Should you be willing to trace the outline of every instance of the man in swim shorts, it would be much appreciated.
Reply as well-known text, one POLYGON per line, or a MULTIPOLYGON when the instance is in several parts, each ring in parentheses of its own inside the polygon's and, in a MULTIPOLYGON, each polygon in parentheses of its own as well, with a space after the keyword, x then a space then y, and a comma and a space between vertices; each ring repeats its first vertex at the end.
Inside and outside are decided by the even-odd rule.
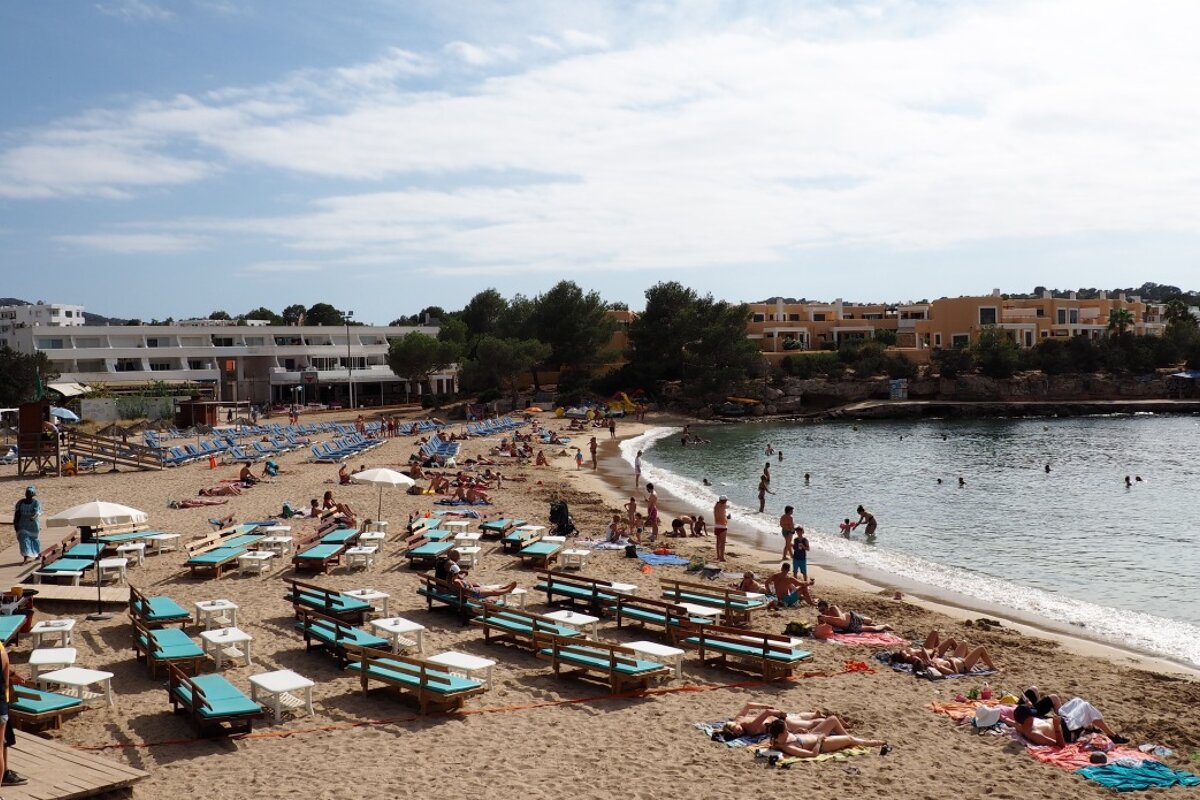
POLYGON ((808 581, 807 570, 807 554, 810 548, 809 542, 805 535, 803 527, 799 527, 795 529, 795 534, 792 543, 792 557, 793 573, 797 576, 801 576, 803 580, 808 581))
POLYGON ((656 492, 652 483, 646 483, 647 495, 646 499, 647 507, 646 523, 651 529, 651 541, 655 540, 658 535, 659 520, 658 501, 658 497, 656 492))
POLYGON ((779 607, 789 608, 799 606, 802 600, 809 605, 816 605, 809 593, 808 584, 797 580, 789 573, 789 565, 786 561, 781 564, 780 570, 768 577, 765 582, 768 593, 773 594, 779 607))
POLYGON ((725 548, 728 529, 728 498, 722 494, 713 508, 714 524, 713 530, 716 544, 716 561, 721 562, 725 561, 725 548))
POLYGON ((793 538, 795 531, 795 526, 793 518, 794 507, 789 505, 785 507, 784 512, 779 521, 782 535, 784 539, 784 545, 782 558, 787 559, 792 556, 793 548, 793 538))

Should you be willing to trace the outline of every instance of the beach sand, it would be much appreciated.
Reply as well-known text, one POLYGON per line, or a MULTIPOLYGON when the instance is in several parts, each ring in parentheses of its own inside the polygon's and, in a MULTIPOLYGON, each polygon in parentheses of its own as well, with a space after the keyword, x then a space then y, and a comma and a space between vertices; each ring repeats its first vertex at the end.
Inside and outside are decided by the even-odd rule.
MULTIPOLYGON (((197 600, 228 597, 239 605, 239 626, 253 635, 254 666, 225 666, 224 675, 248 694, 250 674, 290 668, 314 680, 315 716, 262 721, 249 738, 198 741, 185 720, 171 715, 164 683, 134 661, 128 620, 120 615, 105 623, 83 620, 86 606, 43 607, 41 617, 57 612, 76 618, 77 665, 114 672, 115 709, 92 708, 51 735, 150 772, 133 790, 135 799, 204 794, 223 798, 453 796, 552 798, 746 797, 784 792, 824 798, 853 793, 921 798, 1062 796, 1108 798, 1108 790, 1030 758, 1004 736, 977 736, 925 707, 983 684, 983 679, 930 682, 892 672, 871 660, 872 650, 814 642, 805 677, 765 685, 748 673, 703 666, 693 653, 685 657, 684 677, 644 697, 611 697, 603 684, 555 676, 547 664, 514 647, 484 644, 481 632, 444 611, 427 612, 416 592, 419 577, 403 560, 400 542, 407 515, 434 509, 433 499, 384 490, 384 516, 392 528, 381 558, 370 572, 336 570, 316 581, 337 590, 369 586, 391 594, 391 612, 426 625, 426 655, 452 649, 497 660, 490 691, 467 702, 465 714, 418 717, 414 705, 380 689, 361 695, 357 680, 322 652, 306 652, 283 593, 290 566, 263 577, 190 578, 181 552, 155 556, 130 571, 130 582, 149 593, 169 595, 188 608, 197 600), (888 740, 895 751, 774 771, 745 751, 710 742, 691 724, 725 718, 750 699, 799 710, 819 707, 834 710, 858 735, 888 740), (868 662, 876 672, 846 671, 847 661, 868 662)), ((1179 768, 1200 745, 1200 683, 1161 664, 1128 662, 1133 656, 1007 624, 992 630, 969 623, 970 613, 893 599, 891 593, 839 575, 811 564, 821 595, 890 623, 902 635, 921 639, 932 628, 987 646, 1004 672, 988 679, 993 687, 1016 690, 1031 684, 1066 695, 1080 694, 1101 708, 1114 727, 1136 741, 1166 745, 1178 754, 1167 762, 1179 768)), ((330 489, 364 516, 374 516, 378 494, 375 486, 337 486, 334 466, 305 464, 303 451, 279 458, 283 474, 220 507, 172 511, 165 505, 237 472, 236 467, 192 465, 154 474, 127 472, 35 481, 47 514, 96 497, 142 508, 156 528, 195 537, 210 531, 207 517, 233 514, 242 520, 270 517, 287 501, 300 505, 330 489)), ((549 501, 562 497, 587 538, 600 536, 609 515, 632 488, 606 432, 598 432, 606 464, 604 474, 575 470, 572 451, 547 446, 551 467, 500 467, 513 481, 494 493, 488 517, 515 516, 545 524, 549 501)), ((660 578, 687 578, 682 567, 658 567, 644 575, 639 562, 614 551, 594 553, 585 574, 638 584, 640 595, 657 596, 660 578)), ((473 577, 483 583, 534 583, 533 572, 491 543, 473 577)), ((404 465, 416 443, 401 437, 351 463, 350 468, 404 465)), ((763 572, 778 563, 775 555, 731 541, 729 570, 763 572)), ((757 614, 754 628, 778 633, 792 618, 812 623, 815 613, 805 610, 757 614)), ((599 635, 615 641, 660 637, 604 621, 599 635)), ((712 555, 712 539, 679 540, 678 553, 712 555)), ((14 503, 24 485, 7 467, 0 482, 14 503)), ((499 439, 466 441, 465 453, 482 453, 499 439)), ((27 639, 12 654, 18 671, 26 672, 27 639)), ((623 422, 618 434, 634 435, 641 427, 623 422)), ((685 511, 664 500, 664 517, 685 511)), ((531 594, 529 607, 543 609, 542 598, 531 594)), ((294 533, 312 523, 293 519, 294 533)), ((58 534, 44 532, 43 547, 58 534)))

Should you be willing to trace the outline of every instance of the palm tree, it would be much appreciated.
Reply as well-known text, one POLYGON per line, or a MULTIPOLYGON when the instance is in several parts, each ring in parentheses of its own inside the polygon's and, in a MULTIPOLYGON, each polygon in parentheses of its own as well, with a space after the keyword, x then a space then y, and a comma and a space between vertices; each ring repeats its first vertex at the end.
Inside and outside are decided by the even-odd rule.
POLYGON ((1178 297, 1167 302, 1164 315, 1169 327, 1188 328, 1196 329, 1197 325, 1197 319, 1192 314, 1186 303, 1178 297))
POLYGON ((1128 328, 1134 324, 1134 315, 1128 309, 1120 308, 1110 310, 1108 322, 1108 327, 1109 331, 1115 331, 1118 337, 1123 337, 1126 333, 1128 328))

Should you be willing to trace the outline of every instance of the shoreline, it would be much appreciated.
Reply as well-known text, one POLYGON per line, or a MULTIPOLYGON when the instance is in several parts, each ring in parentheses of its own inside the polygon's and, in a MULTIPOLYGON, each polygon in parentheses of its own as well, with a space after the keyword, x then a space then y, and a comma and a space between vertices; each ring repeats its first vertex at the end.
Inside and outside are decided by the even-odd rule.
MULTIPOLYGON (((1053 640, 1077 655, 1098 657, 1120 666, 1140 668, 1163 674, 1200 680, 1200 667, 1166 657, 1092 637, 1065 623, 993 604, 886 573, 859 568, 849 562, 814 559, 809 555, 810 577, 819 577, 818 586, 890 596, 899 590, 906 602, 943 614, 957 621, 968 621, 984 616, 998 620, 1011 630, 1053 640)), ((617 508, 623 506, 632 490, 632 469, 620 456, 619 445, 622 440, 635 437, 654 427, 671 427, 708 422, 681 416, 656 414, 646 423, 622 423, 618 428, 618 440, 600 440, 597 471, 585 470, 587 486, 617 508)), ((729 551, 749 557, 756 572, 773 568, 781 562, 781 555, 762 546, 763 534, 740 531, 735 521, 729 533, 729 551)), ((711 516, 711 509, 701 507, 660 489, 660 506, 666 519, 676 514, 666 512, 668 508, 711 516)), ((641 503, 644 490, 635 493, 641 503)), ((706 538, 702 542, 708 545, 713 540, 706 538)))

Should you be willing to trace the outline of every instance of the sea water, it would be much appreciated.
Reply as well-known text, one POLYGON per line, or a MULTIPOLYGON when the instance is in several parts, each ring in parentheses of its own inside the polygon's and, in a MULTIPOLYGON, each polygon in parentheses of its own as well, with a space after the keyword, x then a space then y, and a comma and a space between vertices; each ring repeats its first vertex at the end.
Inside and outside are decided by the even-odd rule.
POLYGON ((733 503, 731 536, 783 549, 777 521, 784 505, 795 505, 795 521, 807 529, 813 550, 809 561, 847 563, 1084 629, 1088 635, 1200 666, 1200 528, 1195 500, 1200 470, 1200 417, 1136 415, 1049 419, 878 421, 692 426, 691 433, 710 442, 681 447, 679 428, 657 428, 621 443, 622 456, 631 463, 638 449, 645 450, 643 476, 684 500, 709 509, 720 493, 733 503), (859 504, 875 515, 879 527, 874 541, 866 541, 861 526, 846 539, 838 533, 838 522, 858 519, 859 504), (770 462, 771 482, 765 514, 758 514, 757 485, 765 463, 770 462), (1125 477, 1143 479, 1126 488, 1125 477), (765 455, 769 446, 784 456, 765 455))

